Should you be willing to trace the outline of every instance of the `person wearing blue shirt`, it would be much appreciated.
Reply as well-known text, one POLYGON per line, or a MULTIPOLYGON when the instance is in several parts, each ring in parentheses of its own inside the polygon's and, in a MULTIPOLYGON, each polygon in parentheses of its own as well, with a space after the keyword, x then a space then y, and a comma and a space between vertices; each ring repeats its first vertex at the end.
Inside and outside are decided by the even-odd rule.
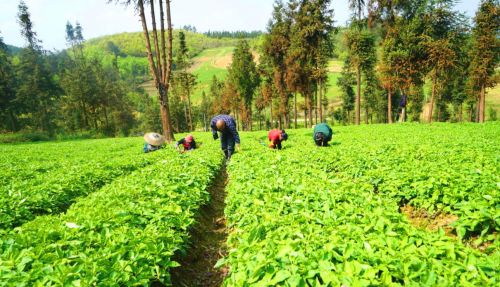
POLYGON ((330 128, 328 124, 324 123, 319 123, 321 124, 317 124, 314 128, 313 137, 314 141, 317 146, 328 146, 328 142, 332 140, 332 137, 333 133, 331 128, 330 128))
POLYGON ((165 140, 163 136, 157 133, 152 132, 150 133, 146 133, 144 136, 145 143, 143 149, 144 153, 155 151, 162 148, 162 146, 165 140))
POLYGON ((230 159, 234 152, 235 146, 239 151, 240 143, 240 138, 237 130, 236 123, 233 117, 228 115, 222 114, 216 116, 212 118, 210 126, 211 126, 213 137, 215 141, 219 138, 218 133, 219 131, 220 135, 221 143, 221 148, 225 155, 226 159, 230 159))

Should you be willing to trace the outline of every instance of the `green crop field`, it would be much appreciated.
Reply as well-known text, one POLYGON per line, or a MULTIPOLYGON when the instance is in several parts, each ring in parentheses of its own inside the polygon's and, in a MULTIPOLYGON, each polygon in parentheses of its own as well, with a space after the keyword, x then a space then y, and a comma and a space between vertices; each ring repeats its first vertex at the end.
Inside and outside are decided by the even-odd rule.
POLYGON ((500 247, 497 235, 500 227, 499 159, 500 125, 406 125, 350 127, 334 128, 334 140, 329 148, 318 148, 313 145, 311 130, 290 131, 289 141, 282 152, 271 151, 259 144, 265 137, 264 133, 249 134, 244 137, 249 147, 244 153, 237 154, 229 166, 229 182, 226 212, 230 233, 228 240, 229 255, 218 263, 228 266, 231 271, 225 282, 227 286, 433 286, 492 286, 499 285, 500 247), (411 218, 404 214, 408 207, 419 210, 412 215, 422 214, 426 219, 443 213, 453 220, 434 231, 414 226, 411 218))
POLYGON ((131 138, 0 145, 0 286, 156 286, 160 283, 178 286, 498 286, 500 282, 500 243, 498 237, 500 219, 500 122, 483 124, 414 124, 333 126, 334 136, 329 147, 317 148, 312 141, 312 129, 288 130, 289 138, 280 152, 267 148, 267 132, 241 132, 241 148, 226 165, 219 146, 209 133, 193 133, 201 147, 193 152, 179 153, 170 145, 160 151, 142 154, 142 138, 131 138), (179 276, 198 278, 204 272, 211 275, 215 264, 221 275, 217 284, 176 283, 179 276), (204 246, 208 242, 200 241, 207 229, 199 225, 213 226, 228 235, 217 248, 204 246), (199 253, 194 261, 182 259, 196 247, 211 249, 218 257, 196 270, 192 266, 210 253, 199 253), (225 196, 224 218, 211 218, 207 208, 218 195, 225 196), (209 190, 213 185, 221 187, 217 196, 209 190), (227 171, 227 181, 217 175, 227 171))

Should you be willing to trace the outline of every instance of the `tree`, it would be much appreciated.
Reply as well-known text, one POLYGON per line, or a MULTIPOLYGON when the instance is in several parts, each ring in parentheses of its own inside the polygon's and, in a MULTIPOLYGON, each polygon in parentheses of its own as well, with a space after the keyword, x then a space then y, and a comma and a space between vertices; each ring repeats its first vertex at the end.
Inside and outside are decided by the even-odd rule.
POLYGON ((209 119, 214 115, 211 110, 212 104, 213 106, 213 100, 204 92, 206 91, 202 91, 202 100, 200 106, 201 120, 203 124, 204 131, 208 131, 209 119))
POLYGON ((366 3, 365 4, 365 0, 349 0, 349 8, 353 11, 355 15, 353 16, 357 18, 358 22, 361 22, 362 18, 362 13, 366 3))
POLYGON ((191 93, 194 88, 196 84, 196 75, 187 72, 187 68, 191 65, 189 61, 188 49, 186 43, 185 39, 185 35, 181 30, 179 33, 179 48, 177 52, 176 61, 176 72, 175 70, 172 83, 176 83, 178 86, 176 90, 179 94, 177 98, 183 103, 185 111, 185 118, 187 121, 187 125, 189 130, 194 130, 193 121, 191 99, 191 93))
POLYGON ((369 71, 373 69, 376 60, 375 55, 375 38, 367 29, 351 29, 345 33, 345 38, 346 46, 348 47, 350 62, 356 69, 356 84, 357 88, 355 106, 355 124, 360 125, 361 93, 361 76, 363 71, 369 71))
POLYGON ((228 69, 228 80, 234 87, 238 95, 241 99, 243 103, 243 109, 240 111, 246 115, 242 119, 245 123, 243 127, 247 130, 251 130, 252 124, 251 114, 252 112, 252 103, 254 92, 260 81, 259 75, 249 46, 247 40, 240 40, 237 45, 233 53, 232 62, 228 69))
MULTIPOLYGON (((282 122, 281 118, 283 117, 288 124, 286 120, 288 117, 288 102, 290 97, 290 93, 287 87, 285 79, 286 77, 286 58, 290 44, 290 32, 292 21, 288 14, 286 13, 285 8, 282 2, 278 0, 274 3, 273 18, 270 20, 267 28, 268 32, 264 37, 262 49, 261 65, 267 65, 265 76, 272 80, 273 85, 277 91, 280 99, 279 103, 279 119, 280 128, 282 128, 282 122)), ((269 103, 267 97, 263 97, 261 102, 265 104, 269 103)), ((284 127, 289 128, 287 123, 284 127)), ((296 112, 295 114, 295 123, 296 121, 296 112)))
POLYGON ((331 0, 309 1, 301 0, 303 1, 290 1, 288 7, 292 19, 291 36, 291 42, 285 62, 287 68, 286 81, 289 90, 295 93, 300 92, 304 97, 309 117, 309 121, 312 125, 312 120, 313 98, 315 93, 325 85, 327 58, 333 51, 333 46, 330 38, 333 31, 334 33, 333 18, 333 11, 330 7, 331 0))
MULTIPOLYGON (((170 80, 172 72, 172 30, 170 4, 171 0, 165 0, 167 23, 168 43, 165 38, 165 24, 164 17, 163 0, 158 0, 160 15, 160 40, 159 42, 156 20, 154 0, 147 1, 141 0, 125 0, 121 1, 126 5, 133 3, 139 13, 142 25, 143 34, 145 39, 148 60, 151 74, 154 80, 158 95, 160 106, 163 130, 167 143, 174 140, 169 104, 168 95, 170 80), (151 23, 152 29, 154 49, 155 53, 153 53, 153 48, 151 44, 150 35, 145 15, 144 4, 149 4, 150 8, 151 23)), ((114 0, 108 0, 109 3, 114 0)))
POLYGON ((59 95, 58 90, 43 55, 44 53, 36 36, 36 32, 33 31, 33 24, 30 18, 30 14, 25 3, 22 0, 19 5, 18 22, 21 27, 21 35, 25 38, 27 45, 21 52, 19 56, 19 63, 16 69, 16 77, 19 82, 16 95, 16 101, 22 103, 23 107, 20 112, 28 113, 30 120, 29 124, 32 128, 39 129, 53 134, 55 128, 54 121, 55 116, 56 100, 59 95))
POLYGON ((350 58, 346 58, 341 72, 341 75, 338 79, 337 84, 340 88, 342 93, 341 95, 342 99, 342 108, 347 117, 343 117, 345 122, 349 123, 351 119, 351 113, 354 109, 355 95, 354 91, 352 87, 356 82, 356 80, 351 68, 350 58))
POLYGON ((209 92, 209 97, 210 99, 211 97, 213 106, 212 107, 212 113, 213 115, 220 114, 226 114, 230 112, 230 107, 226 100, 223 97, 224 82, 221 81, 214 75, 211 82, 209 92))
POLYGON ((475 25, 472 32, 472 46, 470 56, 471 60, 470 69, 469 68, 472 90, 476 92, 479 91, 478 104, 478 116, 477 120, 480 122, 485 122, 485 106, 486 88, 496 85, 495 69, 498 65, 500 58, 500 39, 498 38, 500 26, 500 9, 498 0, 482 0, 474 19, 475 25))
POLYGON ((0 35, 0 117, 1 121, 0 128, 5 128, 12 131, 18 131, 18 126, 16 114, 17 110, 15 100, 15 77, 14 68, 11 61, 7 47, 4 43, 2 38, 0 35))
POLYGON ((441 94, 445 89, 445 83, 453 81, 450 76, 457 67, 460 46, 464 46, 463 35, 466 29, 462 21, 458 12, 452 10, 453 1, 447 0, 441 0, 434 4, 429 6, 425 19, 426 23, 426 28, 421 37, 423 38, 423 45, 427 53, 425 63, 432 82, 432 90, 428 117, 427 121, 432 123, 433 110, 437 94, 441 94))
MULTIPOLYGON (((421 35, 423 31, 423 8, 428 1, 426 0, 372 0, 367 5, 369 10, 368 17, 368 22, 371 27, 380 21, 382 28, 382 50, 381 61, 378 67, 382 86, 387 92, 387 113, 388 123, 392 123, 393 119, 393 114, 396 108, 392 104, 393 97, 399 91, 404 94, 408 94, 412 91, 418 91, 412 87, 422 85, 425 72, 425 66, 423 62, 425 58, 421 35)), ((403 108, 402 113, 404 119, 405 108, 403 108)))

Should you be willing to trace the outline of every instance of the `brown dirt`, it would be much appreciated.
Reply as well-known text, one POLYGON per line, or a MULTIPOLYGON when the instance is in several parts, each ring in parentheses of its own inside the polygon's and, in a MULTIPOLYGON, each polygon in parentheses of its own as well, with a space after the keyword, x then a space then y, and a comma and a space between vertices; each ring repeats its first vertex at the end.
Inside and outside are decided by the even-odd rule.
MULTIPOLYGON (((404 205, 406 206, 400 207, 400 211, 407 217, 412 225, 418 228, 426 229, 432 231, 437 231, 440 227, 444 230, 446 235, 452 237, 458 237, 453 231, 453 229, 450 225, 458 219, 456 215, 439 213, 433 214, 429 214, 426 210, 420 209, 416 209, 410 205, 404 205)), ((480 244, 476 244, 475 241, 480 237, 476 236, 473 236, 463 241, 464 244, 468 246, 476 249, 482 252, 486 252, 488 247, 495 241, 487 241, 480 244)), ((493 233, 496 239, 498 234, 493 233)))
POLYGON ((214 180, 212 185, 209 189, 211 197, 209 204, 202 207, 196 223, 190 234, 191 240, 186 256, 177 255, 174 259, 182 265, 176 268, 172 269, 171 276, 172 286, 189 287, 195 287, 199 286, 210 287, 221 286, 222 282, 228 271, 226 268, 217 269, 213 267, 219 259, 226 255, 226 239, 227 235, 226 224, 226 220, 224 216, 225 198, 225 187, 227 183, 227 174, 224 166, 219 174, 214 180))
POLYGON ((401 212, 406 215, 409 220, 411 224, 419 228, 424 228, 433 231, 437 231, 439 228, 443 228, 445 232, 448 236, 456 236, 452 233, 453 229, 450 225, 458 219, 457 215, 441 213, 433 214, 429 214, 426 210, 420 209, 416 209, 410 205, 406 205, 400 208, 401 212))

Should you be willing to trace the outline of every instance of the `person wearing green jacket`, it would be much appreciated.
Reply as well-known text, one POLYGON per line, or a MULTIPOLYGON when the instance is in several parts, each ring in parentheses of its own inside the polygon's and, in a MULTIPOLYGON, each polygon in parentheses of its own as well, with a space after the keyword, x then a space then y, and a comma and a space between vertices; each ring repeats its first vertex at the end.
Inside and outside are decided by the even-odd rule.
POLYGON ((331 141, 333 133, 331 128, 325 123, 321 123, 319 124, 318 124, 314 127, 313 138, 317 146, 327 146, 329 141, 331 141))

